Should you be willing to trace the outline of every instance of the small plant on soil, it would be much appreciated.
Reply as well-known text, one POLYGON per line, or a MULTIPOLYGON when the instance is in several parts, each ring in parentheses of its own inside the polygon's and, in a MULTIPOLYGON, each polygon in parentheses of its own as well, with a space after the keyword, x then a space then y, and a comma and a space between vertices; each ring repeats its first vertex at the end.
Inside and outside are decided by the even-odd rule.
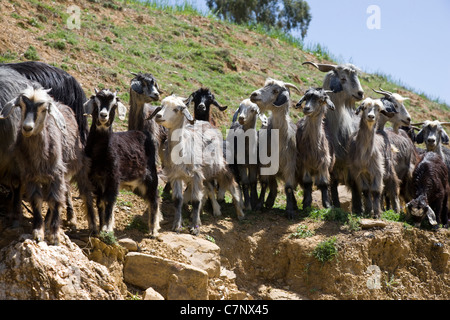
POLYGON ((336 243, 336 237, 333 237, 319 243, 315 248, 312 253, 314 257, 318 260, 323 263, 330 261, 338 254, 338 251, 336 243))

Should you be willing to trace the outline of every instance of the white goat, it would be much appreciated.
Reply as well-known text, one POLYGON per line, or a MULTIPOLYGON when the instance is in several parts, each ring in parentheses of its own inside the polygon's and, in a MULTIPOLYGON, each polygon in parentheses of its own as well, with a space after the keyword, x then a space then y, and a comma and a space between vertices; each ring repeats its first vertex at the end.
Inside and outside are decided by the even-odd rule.
POLYGON ((172 230, 179 232, 182 227, 183 181, 187 184, 186 193, 189 189, 193 211, 190 232, 197 235, 201 224, 200 214, 202 207, 202 202, 205 191, 212 201, 215 215, 220 213, 220 208, 215 197, 214 181, 217 181, 218 185, 231 192, 238 219, 244 219, 242 199, 240 191, 231 171, 228 167, 223 156, 223 139, 221 133, 208 122, 204 121, 195 121, 189 111, 183 98, 172 95, 162 100, 161 104, 151 116, 155 121, 168 129, 168 137, 163 166, 172 189, 172 195, 175 207, 175 217, 172 230))
MULTIPOLYGON (((354 203, 361 203, 361 192, 363 195, 366 215, 373 212, 373 216, 379 218, 381 211, 381 195, 384 186, 383 183, 385 172, 384 150, 385 146, 384 139, 381 135, 376 134, 376 125, 380 112, 387 114, 380 99, 374 100, 370 98, 366 98, 358 108, 356 114, 361 114, 361 119, 359 129, 350 138, 348 146, 348 157, 347 161, 350 187, 355 191, 352 196, 360 198, 354 203)), ((357 214, 362 214, 362 207, 353 207, 352 211, 357 214)))

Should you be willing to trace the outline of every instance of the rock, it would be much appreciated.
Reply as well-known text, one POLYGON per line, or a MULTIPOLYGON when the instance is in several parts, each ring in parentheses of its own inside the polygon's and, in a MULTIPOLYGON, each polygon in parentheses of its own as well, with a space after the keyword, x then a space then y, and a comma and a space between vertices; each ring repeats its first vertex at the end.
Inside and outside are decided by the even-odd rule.
POLYGON ((138 244, 133 240, 128 238, 126 238, 118 240, 119 245, 125 248, 126 249, 131 252, 135 252, 139 250, 138 244))
POLYGON ((262 293, 263 299, 268 300, 304 300, 304 297, 303 297, 296 293, 287 291, 281 289, 275 288, 268 288, 268 289, 263 286, 265 290, 262 293))
POLYGON ((126 296, 127 288, 123 280, 123 263, 125 256, 126 250, 121 246, 117 244, 112 245, 108 245, 98 238, 92 237, 89 242, 90 244, 90 253, 88 254, 88 258, 107 267, 110 274, 115 283, 120 290, 122 295, 126 296))
POLYGON ((28 234, 22 242, 15 241, 0 251, 0 299, 11 299, 28 300, 32 299, 47 300, 107 300, 124 299, 106 267, 88 259, 79 247, 70 241, 68 237, 62 233, 60 237, 61 242, 59 246, 50 246, 44 241, 37 243, 28 234))
POLYGON ((164 296, 168 300, 184 300, 193 299, 204 300, 208 299, 207 284, 208 286, 208 276, 207 272, 199 268, 178 262, 147 254, 133 252, 126 254, 123 273, 125 282, 136 286, 144 290, 150 287, 154 288, 164 296))
POLYGON ((362 229, 368 229, 378 227, 384 228, 388 224, 384 221, 380 220, 364 219, 360 219, 360 225, 362 229))
POLYGON ((144 292, 143 296, 143 300, 164 300, 164 297, 155 290, 154 289, 150 287, 144 292))
POLYGON ((179 252, 187 258, 190 264, 206 271, 210 278, 220 277, 220 247, 210 241, 187 234, 166 233, 159 236, 160 240, 179 252))

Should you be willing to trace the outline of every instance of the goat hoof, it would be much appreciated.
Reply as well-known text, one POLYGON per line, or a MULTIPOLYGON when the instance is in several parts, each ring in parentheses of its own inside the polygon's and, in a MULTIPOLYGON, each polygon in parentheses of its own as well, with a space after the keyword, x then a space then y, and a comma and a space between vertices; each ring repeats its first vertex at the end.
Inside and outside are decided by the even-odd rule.
POLYGON ((287 213, 287 217, 289 220, 293 220, 295 218, 296 214, 296 212, 292 210, 288 210, 287 213))
POLYGON ((197 226, 193 227, 190 228, 190 233, 195 236, 198 236, 200 233, 200 228, 197 226))
POLYGON ((34 230, 33 230, 32 234, 32 238, 38 242, 40 242, 44 240, 44 230, 40 229, 36 229, 34 230))

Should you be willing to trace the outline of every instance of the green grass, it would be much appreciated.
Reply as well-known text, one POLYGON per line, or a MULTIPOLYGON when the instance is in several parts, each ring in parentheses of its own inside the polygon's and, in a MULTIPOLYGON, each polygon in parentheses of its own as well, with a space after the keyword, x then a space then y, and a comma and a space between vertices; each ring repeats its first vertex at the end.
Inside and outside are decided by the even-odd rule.
POLYGON ((331 237, 319 243, 315 248, 312 253, 313 256, 319 261, 323 263, 327 262, 328 261, 332 261, 338 254, 338 250, 336 242, 337 242, 336 237, 331 237))
POLYGON ((314 236, 315 235, 315 231, 313 230, 309 230, 308 226, 304 225, 299 225, 294 233, 293 233, 288 237, 291 238, 302 239, 314 236))

